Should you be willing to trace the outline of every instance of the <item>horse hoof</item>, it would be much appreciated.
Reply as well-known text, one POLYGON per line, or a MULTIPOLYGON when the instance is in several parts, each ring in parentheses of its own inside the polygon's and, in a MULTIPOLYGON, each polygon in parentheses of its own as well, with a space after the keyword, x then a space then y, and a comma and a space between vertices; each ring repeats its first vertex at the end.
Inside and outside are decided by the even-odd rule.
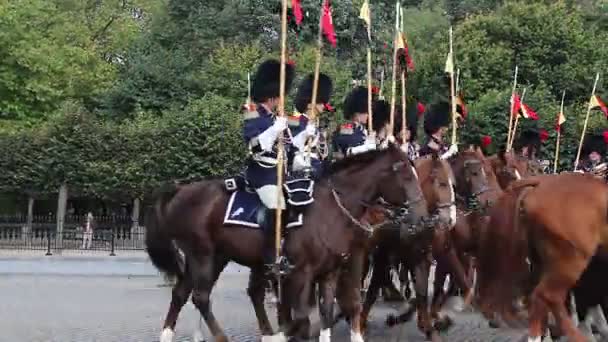
POLYGON ((429 334, 427 334, 427 339, 432 342, 442 342, 442 339, 437 331, 433 331, 429 334))
POLYGON ((389 314, 386 319, 386 326, 390 327, 394 326, 398 323, 397 321, 397 317, 391 314, 389 314))
POLYGON ((439 331, 442 332, 443 332, 449 329, 453 324, 453 323, 452 319, 448 316, 447 315, 442 318, 436 321, 434 325, 434 328, 439 331))
POLYGON ((165 328, 162 332, 160 338, 160 342, 172 342, 173 340, 174 334, 173 330, 169 328, 165 328))

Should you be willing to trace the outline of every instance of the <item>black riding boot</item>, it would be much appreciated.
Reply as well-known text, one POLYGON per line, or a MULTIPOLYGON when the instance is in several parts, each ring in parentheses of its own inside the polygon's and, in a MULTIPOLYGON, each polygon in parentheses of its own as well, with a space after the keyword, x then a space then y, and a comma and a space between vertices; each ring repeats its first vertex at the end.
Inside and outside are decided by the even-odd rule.
POLYGON ((263 255, 265 268, 269 270, 273 268, 276 262, 276 244, 275 229, 276 209, 271 209, 265 208, 264 212, 264 216, 262 224, 263 231, 264 237, 264 246, 263 255))

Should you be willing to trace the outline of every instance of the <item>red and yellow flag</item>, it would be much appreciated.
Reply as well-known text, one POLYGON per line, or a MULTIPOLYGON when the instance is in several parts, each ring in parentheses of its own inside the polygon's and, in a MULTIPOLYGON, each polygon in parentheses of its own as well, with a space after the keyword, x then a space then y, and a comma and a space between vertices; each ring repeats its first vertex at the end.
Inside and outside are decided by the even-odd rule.
POLYGON ((599 108, 605 115, 608 119, 608 107, 606 106, 598 95, 595 95, 591 97, 590 102, 590 109, 595 109, 599 108))
POLYGON ((560 111, 558 114, 556 122, 556 131, 559 132, 561 131, 561 125, 566 122, 566 118, 563 112, 560 111))
POLYGON ((333 24, 332 13, 331 5, 329 0, 325 0, 322 9, 323 13, 322 22, 322 30, 325 36, 332 46, 335 47, 337 46, 337 41, 335 32, 333 24))

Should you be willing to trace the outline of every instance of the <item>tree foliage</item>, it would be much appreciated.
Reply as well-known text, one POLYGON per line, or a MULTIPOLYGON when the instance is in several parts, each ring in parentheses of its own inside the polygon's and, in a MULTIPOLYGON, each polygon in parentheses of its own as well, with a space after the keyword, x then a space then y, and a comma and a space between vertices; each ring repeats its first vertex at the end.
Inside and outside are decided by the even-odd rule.
MULTIPOLYGON (((268 57, 279 58, 280 2, 231 0, 145 0, 18 0, 0 2, 0 186, 0 192, 52 193, 65 182, 73 193, 106 198, 143 196, 163 182, 177 178, 188 181, 238 173, 246 152, 241 139, 241 117, 238 110, 247 95, 247 72, 253 73, 258 63, 268 57)), ((478 143, 481 135, 493 136, 492 151, 502 146, 506 138, 513 69, 519 66, 519 93, 527 88, 525 101, 542 117, 538 122, 520 121, 519 131, 529 127, 546 129, 551 134, 543 149, 543 157, 553 160, 555 140, 555 121, 562 92, 566 90, 566 122, 563 131, 560 167, 569 168, 575 153, 595 72, 607 70, 608 51, 607 8, 604 0, 527 1, 486 0, 480 1, 406 0, 403 21, 416 70, 408 75, 408 96, 427 104, 450 96, 443 71, 448 50, 448 27, 454 26, 456 66, 460 69, 461 86, 470 114, 458 133, 461 144, 478 143)), ((334 95, 331 102, 340 111, 352 79, 365 80, 367 35, 358 13, 363 0, 332 0, 333 19, 339 44, 335 49, 324 41, 321 70, 334 78, 334 95)), ((290 17, 288 46, 289 58, 295 62, 297 77, 293 91, 304 76, 314 70, 320 0, 303 0, 304 24, 298 28, 290 17)), ((394 1, 372 1, 374 85, 381 85, 380 74, 384 71, 384 95, 390 95, 394 1)), ((591 131, 605 126, 605 119, 595 110, 591 116, 591 131)), ((339 114, 327 117, 335 123, 341 120, 339 114)), ((607 96, 601 81, 597 93, 607 96)))

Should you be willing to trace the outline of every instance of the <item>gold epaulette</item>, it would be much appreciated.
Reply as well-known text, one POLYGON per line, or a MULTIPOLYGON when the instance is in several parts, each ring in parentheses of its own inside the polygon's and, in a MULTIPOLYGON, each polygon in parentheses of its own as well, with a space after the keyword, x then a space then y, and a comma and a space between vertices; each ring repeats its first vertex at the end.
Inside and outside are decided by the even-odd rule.
POLYGON ((340 134, 347 135, 352 135, 354 132, 354 127, 352 123, 345 123, 340 126, 340 134))

